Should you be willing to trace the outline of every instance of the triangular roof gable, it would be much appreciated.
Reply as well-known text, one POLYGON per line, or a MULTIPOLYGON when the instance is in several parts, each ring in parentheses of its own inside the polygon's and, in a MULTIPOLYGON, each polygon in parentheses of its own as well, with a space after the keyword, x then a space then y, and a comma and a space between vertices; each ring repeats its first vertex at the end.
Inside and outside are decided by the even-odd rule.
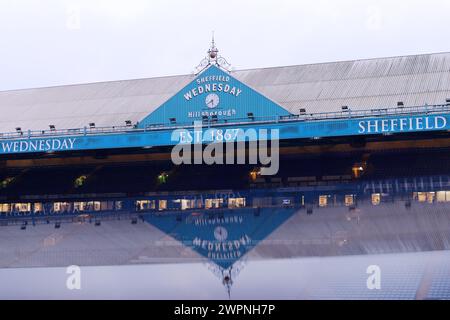
POLYGON ((231 211, 222 215, 215 215, 211 216, 207 214, 195 215, 183 214, 182 221, 177 221, 176 216, 172 215, 166 215, 162 216, 150 215, 143 217, 146 221, 198 253, 205 258, 222 268, 226 269, 242 258, 261 241, 265 239, 274 231, 278 228, 295 213, 295 209, 261 209, 259 215, 254 215, 251 209, 241 209, 235 212, 231 211))
POLYGON ((193 121, 200 120, 206 115, 210 118, 217 117, 218 120, 227 120, 248 119, 248 114, 251 113, 255 119, 262 118, 282 116, 286 116, 290 114, 287 110, 222 70, 214 65, 210 65, 205 71, 198 75, 195 79, 140 122, 139 127, 158 124, 167 124, 174 121, 178 124, 192 124, 193 121))

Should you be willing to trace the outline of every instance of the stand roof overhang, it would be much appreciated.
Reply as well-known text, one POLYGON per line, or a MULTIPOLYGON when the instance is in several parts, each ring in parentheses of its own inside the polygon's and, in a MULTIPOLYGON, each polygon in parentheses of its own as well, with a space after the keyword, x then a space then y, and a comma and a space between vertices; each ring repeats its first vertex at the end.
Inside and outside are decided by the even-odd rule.
MULTIPOLYGON (((234 71, 230 75, 294 114, 298 114, 300 108, 306 109, 308 113, 331 112, 340 111, 342 106, 365 110, 393 107, 401 100, 405 106, 443 104, 450 96, 450 53, 431 54, 315 64, 234 71)), ((127 119, 135 123, 141 121, 191 82, 196 77, 192 75, 177 76, 107 82, 0 92, 0 132, 14 132, 18 126, 24 130, 47 130, 51 124, 60 129, 81 128, 94 122, 99 127, 122 126, 127 119)))
MULTIPOLYGON (((450 125, 450 53, 424 55, 248 70, 227 73, 213 65, 197 76, 180 76, 34 89, 0 92, 0 154, 38 152, 167 146, 177 144, 171 135, 178 126, 190 125, 206 116, 213 137, 222 136, 235 137, 232 141, 239 141, 235 129, 279 129, 279 136, 256 137, 260 140, 277 138, 294 139, 430 131, 449 131, 450 125), (125 121, 135 125, 124 127, 125 121), (393 108, 401 101, 401 108, 393 108)), ((207 144, 211 140, 201 140, 207 144)), ((194 128, 188 128, 192 134, 194 128)))

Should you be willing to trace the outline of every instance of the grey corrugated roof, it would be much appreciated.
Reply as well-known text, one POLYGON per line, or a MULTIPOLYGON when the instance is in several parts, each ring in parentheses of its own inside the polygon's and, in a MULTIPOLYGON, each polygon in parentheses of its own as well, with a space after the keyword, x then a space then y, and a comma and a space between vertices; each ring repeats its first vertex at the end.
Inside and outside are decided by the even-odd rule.
MULTIPOLYGON (((306 108, 309 113, 339 111, 344 104, 354 109, 368 109, 393 107, 401 100, 408 106, 444 103, 446 98, 450 98, 450 53, 431 54, 327 63, 233 71, 233 76, 270 98, 293 113, 298 113, 299 108, 306 108)), ((142 119, 190 82, 195 77, 190 75, 108 82, 0 92, 0 132, 14 131, 17 126, 25 130, 38 130, 47 129, 50 123, 61 129, 80 128, 93 121, 98 126, 114 126, 123 125, 125 120, 138 121, 142 119)))

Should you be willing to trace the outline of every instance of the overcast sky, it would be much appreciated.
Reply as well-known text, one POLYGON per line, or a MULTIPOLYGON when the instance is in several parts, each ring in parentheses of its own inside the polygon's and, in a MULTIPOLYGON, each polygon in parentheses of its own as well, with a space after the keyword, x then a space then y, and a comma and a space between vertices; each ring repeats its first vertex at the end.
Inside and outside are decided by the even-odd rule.
POLYGON ((263 0, 225 0, 217 1, 173 0, 150 1, 140 0, 0 0, 0 90, 149 77, 191 73, 203 57, 209 46, 211 31, 215 31, 217 45, 222 55, 237 69, 290 65, 353 59, 450 51, 449 20, 450 0, 263 0))

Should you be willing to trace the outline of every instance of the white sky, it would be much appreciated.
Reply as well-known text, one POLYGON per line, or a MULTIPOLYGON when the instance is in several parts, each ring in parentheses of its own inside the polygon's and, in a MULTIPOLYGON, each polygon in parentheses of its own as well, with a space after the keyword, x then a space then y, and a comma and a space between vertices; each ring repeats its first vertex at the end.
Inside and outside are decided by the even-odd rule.
POLYGON ((237 69, 290 65, 353 59, 450 51, 450 26, 448 17, 450 10, 450 0, 224 0, 218 1, 172 0, 0 0, 0 90, 149 77, 191 73, 203 57, 209 46, 211 31, 215 31, 217 45, 222 55, 237 69))

